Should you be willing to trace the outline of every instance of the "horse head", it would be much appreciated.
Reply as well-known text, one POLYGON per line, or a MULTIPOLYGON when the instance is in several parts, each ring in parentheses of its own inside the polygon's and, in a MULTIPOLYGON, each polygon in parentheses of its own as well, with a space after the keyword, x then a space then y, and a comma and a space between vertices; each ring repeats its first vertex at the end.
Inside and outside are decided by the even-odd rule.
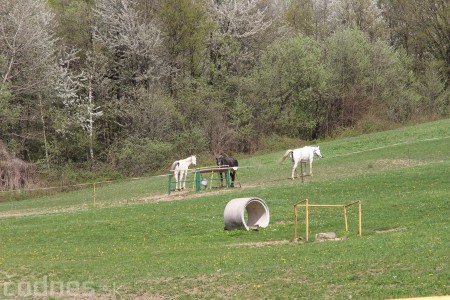
POLYGON ((220 155, 216 157, 216 165, 218 166, 226 164, 224 162, 224 156, 222 155, 220 155))
POLYGON ((195 166, 196 166, 196 157, 197 156, 193 155, 191 157, 191 164, 195 166))
POLYGON ((319 158, 323 158, 323 156, 322 156, 320 151, 319 146, 318 146, 314 148, 314 154, 316 154, 319 158))

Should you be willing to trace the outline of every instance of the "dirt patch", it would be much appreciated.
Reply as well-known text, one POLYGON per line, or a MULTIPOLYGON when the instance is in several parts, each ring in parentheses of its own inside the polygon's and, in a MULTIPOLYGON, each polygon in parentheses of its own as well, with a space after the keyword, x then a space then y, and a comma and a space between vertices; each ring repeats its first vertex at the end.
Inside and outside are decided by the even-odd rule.
POLYGON ((378 165, 382 167, 412 167, 427 164, 419 160, 409 159, 379 159, 381 160, 377 160, 372 164, 377 165, 378 165))
MULTIPOLYGON (((97 202, 95 206, 97 208, 113 207, 143 203, 153 203, 171 201, 178 201, 188 199, 199 198, 207 196, 213 196, 233 191, 231 189, 221 189, 223 190, 209 191, 205 193, 197 193, 193 194, 188 191, 180 191, 174 192, 169 195, 165 194, 154 195, 140 198, 121 200, 110 202, 97 202)), ((74 212, 92 209, 94 205, 90 204, 82 204, 82 205, 63 207, 47 208, 29 209, 5 211, 0 212, 0 218, 32 216, 53 214, 60 213, 74 212)), ((250 188, 250 186, 246 187, 244 188, 250 188)))
POLYGON ((253 242, 243 243, 233 244, 230 246, 239 247, 262 247, 280 245, 290 243, 290 241, 288 240, 278 240, 280 241, 276 241, 258 242, 253 242))
POLYGON ((398 228, 394 228, 382 230, 375 230, 375 233, 378 234, 382 234, 394 232, 406 231, 408 229, 405 227, 396 227, 398 228))

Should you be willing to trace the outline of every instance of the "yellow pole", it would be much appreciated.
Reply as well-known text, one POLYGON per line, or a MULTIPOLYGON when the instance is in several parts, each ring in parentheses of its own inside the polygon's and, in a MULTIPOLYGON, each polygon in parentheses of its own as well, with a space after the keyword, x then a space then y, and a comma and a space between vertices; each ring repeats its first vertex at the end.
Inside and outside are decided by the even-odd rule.
POLYGON ((308 203, 308 199, 306 199, 305 207, 306 209, 306 214, 305 218, 306 224, 306 241, 308 241, 309 229, 309 218, 308 203))
POLYGON ((94 182, 93 187, 93 205, 95 209, 96 206, 96 185, 94 182))
POLYGON ((295 235, 294 237, 294 241, 297 241, 298 240, 297 231, 297 207, 298 206, 294 205, 294 231, 295 235))
POLYGON ((344 219, 345 225, 345 229, 348 233, 348 229, 347 214, 347 209, 345 205, 344 208, 344 219))
POLYGON ((359 227, 359 236, 362 236, 362 204, 360 199, 358 202, 358 213, 359 217, 358 215, 359 227))

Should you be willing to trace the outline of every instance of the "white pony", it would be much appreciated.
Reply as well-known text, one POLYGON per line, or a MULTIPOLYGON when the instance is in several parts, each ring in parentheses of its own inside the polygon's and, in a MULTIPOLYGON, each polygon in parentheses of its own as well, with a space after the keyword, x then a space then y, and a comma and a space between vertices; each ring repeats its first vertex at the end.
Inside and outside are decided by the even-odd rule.
POLYGON ((188 169, 190 165, 196 165, 196 157, 197 156, 193 155, 183 160, 178 160, 173 163, 171 167, 171 170, 173 170, 176 183, 176 190, 178 190, 185 189, 185 185, 188 169))
MULTIPOLYGON (((306 162, 310 161, 309 162, 310 166, 309 171, 310 176, 313 176, 312 169, 312 164, 314 156, 316 154, 319 158, 323 158, 322 157, 319 147, 309 146, 305 146, 305 147, 292 150, 290 149, 286 151, 283 157, 279 159, 279 163, 282 163, 289 155, 293 164, 292 175, 292 179, 295 179, 295 173, 299 162, 304 164, 306 171, 306 162)), ((305 175, 304 173, 301 175, 305 175)))

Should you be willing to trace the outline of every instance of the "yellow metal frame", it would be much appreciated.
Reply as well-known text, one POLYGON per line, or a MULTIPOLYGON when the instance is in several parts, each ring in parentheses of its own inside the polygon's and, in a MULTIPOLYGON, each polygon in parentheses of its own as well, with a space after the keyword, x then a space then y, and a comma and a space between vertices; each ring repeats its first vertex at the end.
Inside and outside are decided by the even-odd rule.
POLYGON ((362 205, 361 200, 353 202, 348 204, 338 205, 327 205, 309 204, 309 200, 305 199, 294 204, 294 240, 298 240, 298 227, 297 206, 305 206, 305 223, 306 227, 305 231, 305 238, 307 242, 309 238, 309 207, 336 207, 343 208, 345 230, 348 231, 347 208, 353 205, 358 204, 358 235, 361 236, 362 234, 362 205))

